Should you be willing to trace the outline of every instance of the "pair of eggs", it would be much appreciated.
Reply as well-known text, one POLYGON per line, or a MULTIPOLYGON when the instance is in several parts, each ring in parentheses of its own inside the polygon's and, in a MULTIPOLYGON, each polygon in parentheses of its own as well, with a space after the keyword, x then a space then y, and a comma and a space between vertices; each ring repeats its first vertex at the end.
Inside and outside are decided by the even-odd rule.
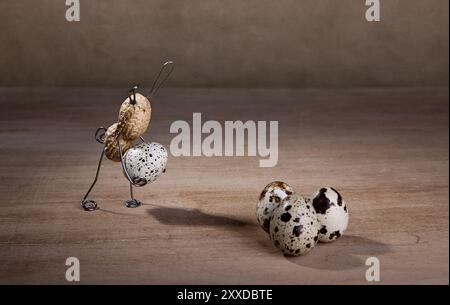
POLYGON ((258 201, 256 210, 257 220, 263 230, 267 232, 277 248, 279 248, 284 254, 295 256, 306 254, 319 242, 331 242, 337 239, 343 235, 348 225, 348 209, 341 195, 333 187, 324 187, 319 189, 309 198, 304 198, 295 192, 293 188, 288 184, 280 181, 274 181, 266 186, 262 192, 258 201))

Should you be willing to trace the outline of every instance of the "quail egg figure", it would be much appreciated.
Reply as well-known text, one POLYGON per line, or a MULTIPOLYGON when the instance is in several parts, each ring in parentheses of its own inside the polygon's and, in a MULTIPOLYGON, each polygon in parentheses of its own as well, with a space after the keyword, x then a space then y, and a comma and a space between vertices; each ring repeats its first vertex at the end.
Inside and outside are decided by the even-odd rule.
POLYGON ((318 234, 319 226, 314 208, 302 197, 294 194, 285 198, 279 206, 274 211, 270 223, 270 236, 276 247, 280 249, 282 253, 288 256, 297 256, 306 254, 318 243, 318 234))
POLYGON ((310 201, 316 212, 320 227, 319 234, 319 242, 331 242, 341 237, 347 228, 349 219, 347 205, 338 191, 332 187, 323 187, 316 191, 311 197, 310 201))
POLYGON ((284 182, 280 181, 273 181, 266 186, 261 193, 259 199, 257 203, 256 212, 257 220, 262 229, 269 234, 270 228, 270 219, 274 210, 281 202, 286 197, 295 193, 292 187, 288 184, 284 182))
POLYGON ((168 159, 168 153, 165 147, 159 143, 153 142, 149 143, 143 142, 127 150, 124 156, 124 160, 125 170, 133 181, 144 181, 143 185, 153 182, 165 171, 168 159))

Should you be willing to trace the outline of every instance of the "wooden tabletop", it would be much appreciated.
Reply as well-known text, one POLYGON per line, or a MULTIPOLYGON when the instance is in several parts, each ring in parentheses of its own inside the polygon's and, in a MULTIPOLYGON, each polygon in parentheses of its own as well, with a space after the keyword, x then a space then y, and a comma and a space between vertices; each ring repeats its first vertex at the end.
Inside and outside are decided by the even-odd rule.
POLYGON ((313 284, 317 283, 366 284, 366 258, 374 256, 380 260, 381 283, 449 283, 449 89, 298 89, 163 89, 153 101, 153 118, 145 138, 168 146, 174 135, 169 133, 170 124, 177 120, 192 121, 192 112, 201 112, 204 120, 279 120, 279 162, 275 168, 259 168, 259 157, 169 157, 167 172, 152 184, 135 190, 135 196, 145 203, 137 209, 126 208, 122 202, 129 198, 128 185, 118 163, 107 160, 103 164, 98 183, 90 198, 97 200, 101 210, 87 212, 80 209, 80 201, 92 181, 102 147, 92 137, 98 126, 107 127, 116 121, 118 108, 127 93, 125 89, 0 89, 0 283, 65 283, 66 257, 78 257, 81 265, 81 283, 174 284, 313 284), (256 223, 255 205, 262 188, 273 179, 290 183, 300 193, 308 195, 321 186, 330 185, 338 189, 346 201, 350 212, 349 228, 344 236, 334 243, 320 244, 305 256, 293 258, 283 256, 256 223))

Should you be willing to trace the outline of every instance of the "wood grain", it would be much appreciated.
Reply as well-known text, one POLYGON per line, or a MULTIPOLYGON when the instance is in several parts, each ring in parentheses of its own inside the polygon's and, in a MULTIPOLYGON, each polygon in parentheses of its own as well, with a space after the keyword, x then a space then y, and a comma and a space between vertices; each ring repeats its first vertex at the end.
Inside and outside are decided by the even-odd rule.
POLYGON ((280 124, 279 162, 275 168, 260 168, 255 157, 170 157, 166 174, 153 184, 136 190, 136 197, 145 203, 138 209, 128 209, 122 204, 128 197, 128 186, 117 162, 104 161, 99 182, 91 197, 99 202, 101 211, 85 212, 79 207, 79 202, 92 181, 101 146, 93 140, 93 133, 99 125, 108 126, 116 121, 118 108, 125 95, 126 90, 84 89, 23 89, 0 89, 0 143, 0 283, 65 283, 66 257, 75 256, 81 260, 81 283, 254 284, 311 284, 316 283, 365 284, 365 260, 370 256, 378 257, 381 264, 381 283, 449 284, 449 176, 448 89, 404 89, 274 90, 164 89, 153 103, 153 117, 146 138, 169 145, 171 138, 169 127, 174 120, 192 120, 192 112, 202 112, 204 120, 278 120, 280 124), (273 179, 286 181, 306 196, 322 185, 336 186, 347 202, 350 212, 350 224, 346 235, 335 243, 319 245, 306 256, 295 258, 283 257, 255 222, 255 203, 262 188, 273 179))

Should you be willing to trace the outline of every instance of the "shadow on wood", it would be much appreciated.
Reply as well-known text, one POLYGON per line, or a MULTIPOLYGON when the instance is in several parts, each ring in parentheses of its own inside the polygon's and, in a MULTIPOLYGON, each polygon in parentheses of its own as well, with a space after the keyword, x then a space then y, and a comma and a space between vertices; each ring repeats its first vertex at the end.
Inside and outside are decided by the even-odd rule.
POLYGON ((317 269, 332 270, 343 270, 347 269, 365 267, 365 261, 368 257, 380 255, 392 252, 391 248, 387 245, 383 243, 359 236, 344 235, 342 238, 332 243, 319 243, 308 255, 297 257, 285 257, 291 262, 301 266, 317 269))
POLYGON ((157 219, 161 223, 167 225, 180 225, 203 226, 214 226, 237 227, 244 227, 249 226, 253 228, 256 226, 254 223, 232 218, 226 216, 209 214, 201 211, 198 209, 188 209, 165 207, 156 207, 148 210, 148 214, 157 219))

